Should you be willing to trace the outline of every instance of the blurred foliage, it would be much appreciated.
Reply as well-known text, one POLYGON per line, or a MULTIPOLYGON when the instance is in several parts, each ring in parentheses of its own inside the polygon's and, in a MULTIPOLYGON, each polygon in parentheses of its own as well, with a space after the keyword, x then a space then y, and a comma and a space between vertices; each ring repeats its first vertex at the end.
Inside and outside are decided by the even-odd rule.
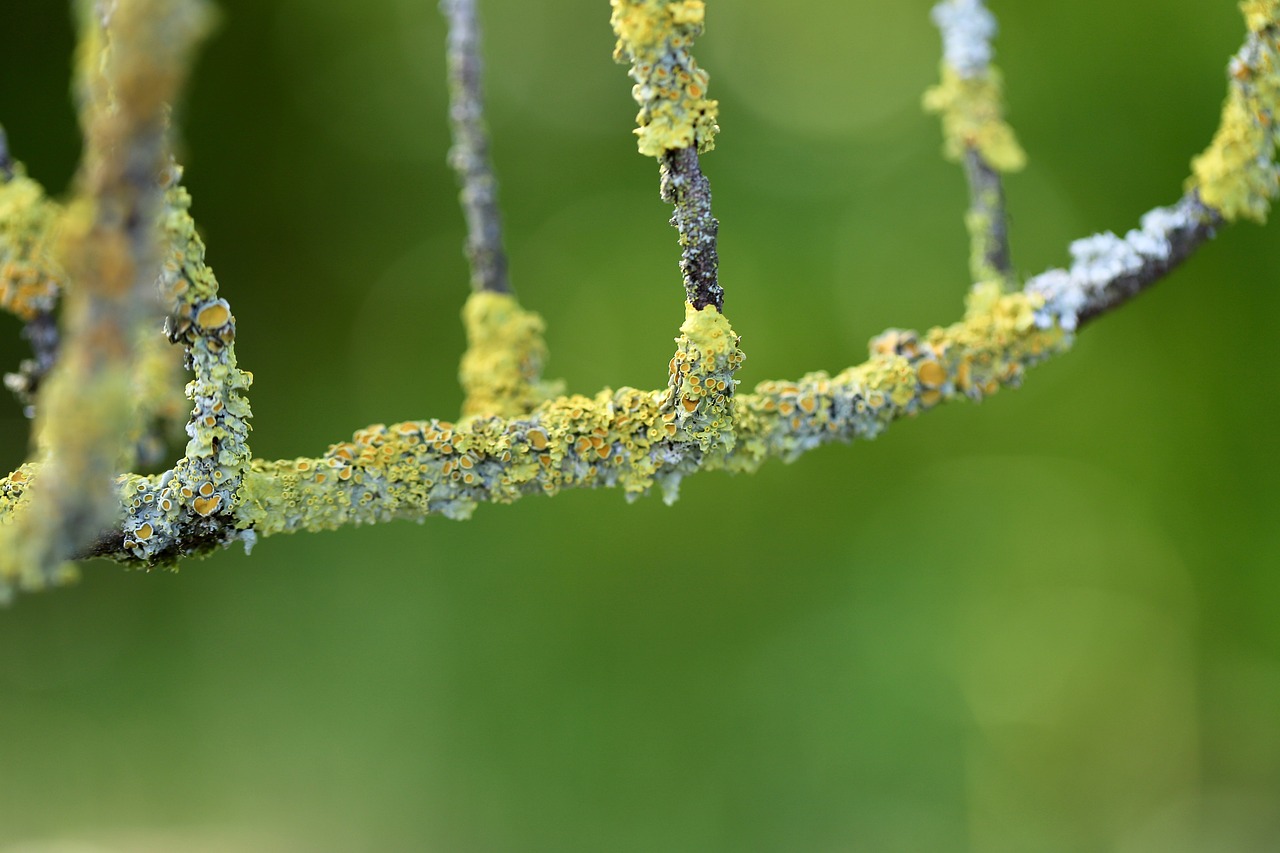
MULTIPOLYGON (((871 446, 827 448, 748 478, 693 477, 675 507, 601 491, 480 509, 476 518, 275 539, 152 577, 89 564, 78 588, 20 599, 0 622, 0 849, 74 850, 807 851, 1271 851, 1280 847, 1280 543, 1273 328, 1280 302, 1275 226, 1230 228, 1166 283, 1086 331, 1073 354, 1032 372, 1024 390, 899 425, 871 446)), ((255 373, 253 450, 266 458, 316 453, 368 423, 454 414, 466 274, 454 180, 447 168, 442 25, 430 1, 223 0, 223 27, 205 51, 183 119, 188 180, 215 269, 240 322, 241 364, 255 373)), ((704 163, 715 192, 727 309, 748 354, 745 383, 855 363, 878 330, 954 320, 967 282, 963 175, 940 158, 940 130, 919 108, 940 54, 925 2, 849 2, 810 12, 763 0, 711 3, 698 55, 721 102, 721 138, 704 163)), ((605 0, 486 3, 491 122, 516 290, 548 319, 551 369, 574 390, 660 385, 682 311, 676 247, 652 162, 635 154, 629 82, 614 63, 605 0), (620 327, 591 325, 601 302, 627 319, 620 327)), ((1232 2, 1083 0, 1070 4, 995 3, 1011 115, 1031 163, 1008 183, 1015 265, 1027 274, 1064 262, 1069 239, 1133 226, 1144 209, 1177 199, 1191 156, 1209 142, 1243 24, 1232 2)), ((73 172, 78 142, 68 97, 70 18, 60 2, 13 0, 0 59, 0 113, 16 155, 55 191, 73 172)), ((27 429, 15 402, 2 401, 5 466, 20 459, 27 429)), ((3 321, 2 364, 22 358, 16 321, 3 321)))

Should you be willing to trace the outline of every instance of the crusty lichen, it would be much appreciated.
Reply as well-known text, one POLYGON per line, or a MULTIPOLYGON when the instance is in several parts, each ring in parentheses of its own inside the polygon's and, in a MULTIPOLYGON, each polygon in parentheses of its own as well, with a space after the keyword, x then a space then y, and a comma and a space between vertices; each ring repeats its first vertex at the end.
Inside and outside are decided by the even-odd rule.
POLYGON ((711 308, 688 310, 665 392, 606 389, 593 398, 577 396, 548 401, 524 417, 472 418, 457 424, 435 420, 376 426, 357 432, 352 441, 332 446, 323 458, 255 462, 245 482, 240 524, 260 535, 439 514, 464 519, 482 502, 508 503, 528 494, 552 494, 567 488, 617 486, 631 497, 660 485, 671 500, 682 477, 699 469, 751 472, 770 458, 792 459, 823 443, 875 437, 893 421, 957 398, 980 400, 1006 385, 1017 385, 1028 367, 1066 348, 1071 340, 1061 329, 1037 327, 1038 298, 1021 293, 1002 295, 996 286, 975 291, 964 321, 924 333, 891 330, 873 340, 871 360, 833 376, 814 372, 795 382, 764 382, 751 394, 732 395, 734 370, 743 361, 737 337, 723 316, 711 308))
POLYGON ((944 61, 941 66, 941 82, 927 91, 924 97, 924 108, 941 116, 944 132, 944 154, 952 161, 961 162, 967 150, 975 148, 992 168, 1002 172, 1018 171, 1025 166, 1026 157, 1012 129, 1003 116, 1001 76, 997 68, 990 67, 983 77, 966 77, 944 61))
POLYGON ((515 416, 527 413, 542 402, 562 392, 562 382, 542 382, 542 370, 548 355, 543 336, 545 325, 540 315, 522 308, 513 294, 479 290, 470 295, 463 309, 463 321, 469 345, 461 360, 459 379, 465 394, 463 416, 480 415, 515 416))
POLYGON ((1200 198, 1229 221, 1245 218, 1264 222, 1272 200, 1280 189, 1280 172, 1274 159, 1280 136, 1276 121, 1280 119, 1280 0, 1246 0, 1241 6, 1251 33, 1229 65, 1230 86, 1218 130, 1208 149, 1192 160, 1193 175, 1188 180, 1188 189, 1198 191, 1200 198))
POLYGON ((705 8, 702 0, 612 0, 611 23, 618 38, 614 56, 617 61, 631 63, 630 75, 636 81, 632 94, 640 108, 637 118, 638 146, 641 154, 659 157, 666 151, 694 146, 701 152, 712 149, 718 128, 716 121, 717 101, 707 99, 708 74, 697 65, 689 50, 694 38, 702 33, 705 8))
POLYGON ((133 557, 148 564, 168 561, 198 548, 182 545, 183 539, 203 545, 221 540, 240 496, 240 486, 251 457, 248 441, 250 406, 245 393, 252 381, 252 375, 238 368, 234 345, 237 324, 227 302, 219 297, 217 280, 205 260, 205 248, 189 212, 190 195, 177 184, 168 193, 163 223, 169 252, 161 268, 159 285, 171 309, 167 324, 170 341, 183 346, 195 377, 186 387, 186 396, 194 404, 187 426, 188 442, 183 456, 169 472, 148 476, 129 475, 121 479, 120 488, 126 511, 123 548, 133 557))
POLYGON ((81 2, 82 32, 77 83, 85 145, 76 181, 77 193, 58 223, 54 255, 68 282, 62 351, 39 400, 34 431, 37 456, 46 460, 23 511, 16 513, 0 534, 0 585, 15 579, 26 588, 60 581, 66 574, 61 567, 103 531, 118 526, 120 508, 115 489, 116 473, 132 465, 141 412, 132 394, 139 360, 134 344, 138 329, 160 318, 154 290, 160 243, 155 223, 165 192, 158 179, 168 160, 167 129, 171 106, 182 86, 192 50, 207 24, 207 6, 199 0, 121 0, 110 5, 81 2))

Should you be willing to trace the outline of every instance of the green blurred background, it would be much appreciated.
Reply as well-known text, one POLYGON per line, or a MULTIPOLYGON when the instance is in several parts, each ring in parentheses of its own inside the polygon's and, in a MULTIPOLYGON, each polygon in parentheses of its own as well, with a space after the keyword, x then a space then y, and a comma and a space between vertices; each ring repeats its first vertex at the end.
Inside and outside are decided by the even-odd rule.
MULTIPOLYGON (((1024 390, 897 425, 873 445, 829 447, 750 477, 695 476, 674 508, 605 490, 480 509, 474 518, 279 538, 151 576, 91 564, 78 587, 19 599, 0 620, 0 849, 332 851, 1272 851, 1280 849, 1280 559, 1275 333, 1280 269, 1277 227, 1235 226, 1140 301, 1088 329, 1071 355, 1033 371, 1024 390)), ((254 453, 265 458, 316 454, 369 423, 452 415, 461 401, 455 381, 466 274, 454 178, 447 168, 442 25, 432 0, 222 0, 223 23, 202 56, 185 115, 184 163, 214 267, 239 320, 241 365, 254 372, 254 453)), ((728 312, 748 351, 744 384, 861 361, 867 338, 888 326, 925 326, 957 319, 967 280, 963 176, 940 158, 940 130, 918 107, 940 53, 925 1, 825 3, 821 12, 763 0, 710 3, 708 32, 696 48, 722 106, 719 148, 703 161, 714 187, 728 312)), ((652 162, 635 153, 626 69, 613 64, 605 0, 485 3, 490 114, 515 286, 548 319, 552 372, 575 390, 660 385, 682 311, 676 247, 652 162)), ((1177 199, 1190 157, 1210 139, 1243 23, 1231 2, 1078 0, 1069 4, 996 2, 1012 119, 1032 159, 1008 184, 1015 262, 1027 274, 1064 262, 1071 238, 1132 227, 1146 208, 1177 199)), ((67 89, 72 36, 63 2, 7 0, 0 109, 15 154, 55 192, 67 185, 79 150, 67 89)), ((5 466, 22 458, 27 431, 14 402, 0 398, 5 466)), ((3 366, 22 358, 15 320, 2 318, 3 366)))

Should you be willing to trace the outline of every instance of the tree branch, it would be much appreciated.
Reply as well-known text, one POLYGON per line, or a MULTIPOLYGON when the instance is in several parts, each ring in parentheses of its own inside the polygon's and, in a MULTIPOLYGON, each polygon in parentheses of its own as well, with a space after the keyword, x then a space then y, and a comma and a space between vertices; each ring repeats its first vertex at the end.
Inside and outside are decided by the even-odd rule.
POLYGON ((969 187, 970 207, 965 219, 971 242, 970 273, 975 282, 995 280, 1013 284, 1001 171, 1019 171, 1025 164, 1025 156, 1003 116, 1000 72, 990 63, 993 52, 991 42, 997 31, 996 20, 980 0, 943 0, 932 9, 932 18, 943 35, 942 82, 925 93, 925 109, 942 114, 948 159, 962 163, 969 187))
POLYGON ((501 215, 497 200, 497 184, 489 154, 489 140, 484 120, 481 49, 481 33, 475 0, 441 0, 440 7, 448 22, 447 61, 450 98, 449 112, 453 139, 448 161, 457 174, 461 187, 460 199, 467 223, 467 255, 470 263, 472 289, 477 292, 512 293, 507 271, 507 260, 502 247, 501 215))
POLYGON ((117 524, 119 505, 114 482, 117 471, 136 462, 132 444, 140 414, 131 393, 131 378, 141 365, 134 346, 137 331, 159 318, 154 289, 159 250, 156 222, 163 194, 159 178, 168 159, 168 106, 180 92, 190 52, 208 21, 200 3, 163 0, 124 0, 108 7, 85 4, 78 90, 85 149, 78 177, 78 197, 63 215, 58 230, 58 254, 69 281, 63 351, 41 394, 35 431, 37 449, 47 458, 31 507, 4 530, 5 541, 0 547, 0 577, 19 577, 23 586, 42 586, 68 574, 63 564, 101 529, 117 524))
POLYGON ((461 185, 460 199, 468 229, 467 249, 473 291, 462 313, 468 344, 460 364, 459 380, 465 394, 461 414, 511 416, 526 414, 543 401, 562 393, 562 383, 542 381, 542 370, 549 354, 543 337, 545 323, 537 313, 523 309, 514 295, 508 276, 508 263, 502 247, 501 214, 497 199, 497 183, 489 152, 489 140, 485 124, 482 85, 481 33, 475 0, 441 0, 440 8, 448 23, 447 59, 453 144, 448 157, 461 185))
POLYGON ((661 193, 663 200, 673 205, 675 209, 671 224, 679 231, 682 254, 680 265, 686 293, 686 301, 697 309, 712 305, 717 311, 723 311, 723 291, 718 282, 717 236, 719 224, 712 214, 710 184, 699 168, 698 152, 692 146, 665 152, 661 158, 661 193))
MULTIPOLYGON (((699 470, 752 471, 771 457, 789 460, 824 443, 875 437, 894 421, 954 400, 978 400, 1021 381, 1028 368, 1070 347, 1080 326, 1119 306, 1178 266, 1224 222, 1264 216, 1277 191, 1274 117, 1280 106, 1280 63, 1276 63, 1280 0, 1251 0, 1244 6, 1251 33, 1231 65, 1232 86, 1217 137, 1196 162, 1188 193, 1174 206, 1153 210, 1122 238, 1107 232, 1071 244, 1072 266, 1035 275, 1019 292, 1005 293, 1000 281, 982 280, 971 290, 963 320, 922 333, 891 329, 871 341, 871 358, 838 374, 812 373, 792 382, 763 382, 750 394, 734 394, 734 375, 744 358, 737 335, 704 286, 705 305, 688 304, 665 388, 649 391, 626 388, 532 402, 525 376, 496 402, 514 413, 477 413, 456 423, 436 420, 370 426, 316 458, 249 462, 246 389, 250 377, 235 367, 233 317, 206 265, 182 188, 170 187, 162 216, 168 253, 159 279, 172 300, 169 337, 183 344, 196 377, 188 392, 195 404, 185 458, 159 476, 123 475, 117 482, 123 522, 73 551, 149 568, 240 540, 250 546, 259 536, 438 514, 465 519, 480 502, 506 503, 528 494, 552 494, 567 488, 616 487, 632 498, 659 487, 673 500, 683 478, 699 470)), ((633 62, 642 151, 662 159, 682 236, 704 250, 715 234, 705 187, 696 179, 696 152, 708 148, 714 128, 714 102, 704 101, 706 77, 685 50, 703 22, 701 1, 613 0, 619 54, 633 62), (662 89, 660 67, 679 84, 662 89)), ((35 587, 62 579, 43 562, 21 563, 22 539, 46 478, 60 476, 58 458, 28 463, 0 482, 1 582, 35 587)), ((963 141, 995 167, 1018 148, 995 111, 990 78, 978 89, 946 78, 938 99, 950 143, 963 141)), ((531 326, 508 293, 477 292, 467 306, 478 329, 493 336, 469 351, 513 356, 517 374, 531 326)), ((688 259, 696 272, 709 260, 705 252, 688 259)))

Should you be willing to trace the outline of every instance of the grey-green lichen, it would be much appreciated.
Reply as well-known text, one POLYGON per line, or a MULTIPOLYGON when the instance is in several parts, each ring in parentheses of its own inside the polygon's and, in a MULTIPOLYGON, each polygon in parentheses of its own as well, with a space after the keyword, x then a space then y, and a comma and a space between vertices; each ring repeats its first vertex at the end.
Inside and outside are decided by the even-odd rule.
POLYGON ((707 100, 708 76, 696 63, 690 52, 693 39, 702 33, 705 10, 703 0, 611 0, 612 10, 611 23, 618 38, 614 56, 617 61, 631 63, 630 74, 635 81, 633 96, 640 107, 636 131, 640 153, 659 158, 665 151, 694 146, 701 152, 712 149, 718 128, 716 121, 717 101, 707 100))
POLYGON ((227 301, 219 297, 217 279, 205 261, 205 248, 189 213, 190 195, 177 184, 169 191, 163 224, 169 250, 161 269, 159 285, 171 308, 167 326, 169 339, 184 348, 195 378, 186 386, 186 396, 194 405, 186 428, 189 439, 183 456, 171 470, 152 476, 126 475, 119 484, 126 511, 123 547, 133 558, 149 564, 170 560, 211 541, 221 541, 238 501, 241 484, 251 458, 248 441, 250 408, 245 392, 253 377, 238 367, 234 347, 236 324, 227 301))
POLYGON ((1248 0, 1240 4, 1251 34, 1229 65, 1230 88, 1218 130, 1208 149, 1194 159, 1187 189, 1197 191, 1204 203, 1217 210, 1228 221, 1244 218, 1264 222, 1273 199, 1280 190, 1280 172, 1275 157, 1280 134, 1277 122, 1280 118, 1280 0, 1248 0))
POLYGON ((160 242, 155 223, 165 193, 158 179, 167 163, 170 107, 182 88, 191 53, 206 24, 205 5, 197 0, 119 0, 111 4, 81 3, 82 34, 76 87, 85 142, 73 200, 57 223, 54 255, 67 280, 61 353, 40 395, 34 432, 35 456, 45 462, 31 496, 0 531, 0 585, 13 578, 26 588, 57 582, 65 576, 64 563, 120 522, 114 482, 117 472, 132 466, 141 412, 131 394, 139 360, 134 345, 137 330, 159 318, 154 289, 160 242))
POLYGON ((482 290, 472 293, 465 304, 462 317, 469 345, 461 360, 459 377, 465 396, 462 412, 464 416, 479 415, 513 416, 527 413, 540 403, 562 393, 562 383, 542 381, 542 370, 547 357, 547 349, 543 337, 545 323, 537 313, 523 309, 513 294, 482 290))

